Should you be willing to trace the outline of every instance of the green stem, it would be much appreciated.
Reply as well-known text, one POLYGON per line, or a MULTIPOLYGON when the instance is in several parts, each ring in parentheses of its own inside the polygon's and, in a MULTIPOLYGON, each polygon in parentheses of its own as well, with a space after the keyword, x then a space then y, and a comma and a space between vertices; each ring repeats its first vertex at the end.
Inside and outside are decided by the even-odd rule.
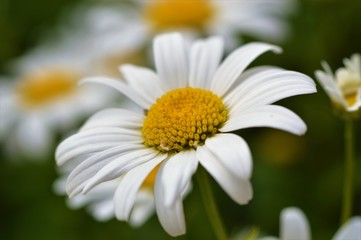
POLYGON ((227 235, 222 222, 215 202, 213 196, 211 186, 210 186, 208 178, 207 173, 202 167, 200 167, 197 172, 196 177, 197 175, 197 180, 200 190, 203 202, 211 224, 218 240, 225 240, 227 239, 227 235))
POLYGON ((350 119, 346 119, 345 122, 345 165, 344 176, 343 199, 341 223, 341 224, 345 223, 351 216, 352 209, 353 203, 353 178, 354 172, 353 174, 354 162, 354 148, 353 125, 353 121, 350 119))

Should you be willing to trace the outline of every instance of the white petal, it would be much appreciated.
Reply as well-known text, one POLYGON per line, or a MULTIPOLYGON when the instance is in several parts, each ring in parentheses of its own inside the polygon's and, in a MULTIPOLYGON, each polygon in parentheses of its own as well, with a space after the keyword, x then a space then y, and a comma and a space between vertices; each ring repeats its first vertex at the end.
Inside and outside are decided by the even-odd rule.
POLYGON ((74 169, 70 174, 67 180, 66 188, 67 194, 71 197, 81 192, 83 189, 87 181, 92 177, 102 168, 110 162, 117 158, 123 154, 140 148, 139 145, 128 144, 114 147, 102 152, 93 155, 85 160, 77 166, 74 169))
POLYGON ((156 177, 161 179, 160 184, 163 189, 164 193, 164 202, 166 206, 171 207, 174 203, 178 197, 182 195, 191 180, 192 176, 197 169, 198 163, 196 156, 196 152, 193 150, 188 151, 183 151, 178 153, 171 157, 162 164, 162 170, 159 170, 156 177))
POLYGON ((138 192, 129 220, 130 225, 134 227, 138 227, 142 225, 145 221, 149 219, 154 212, 155 211, 155 207, 153 191, 152 190, 148 190, 140 189, 138 192))
POLYGON ((234 134, 217 134, 210 138, 206 139, 205 144, 207 148, 219 161, 229 171, 239 178, 248 179, 251 177, 252 171, 252 158, 250 150, 246 142, 240 137, 234 134))
POLYGON ((83 192, 84 194, 102 182, 108 181, 113 179, 119 177, 125 173, 141 164, 151 160, 157 156, 158 152, 153 149, 147 148, 141 148, 136 150, 125 153, 117 158, 110 162, 98 171, 92 178, 88 180, 84 187, 83 192))
POLYGON ((123 65, 120 67, 122 73, 129 84, 140 96, 142 96, 149 102, 155 103, 156 99, 160 97, 164 94, 163 90, 161 88, 161 84, 159 79, 155 72, 151 70, 146 68, 138 67, 131 65, 123 65))
POLYGON ((102 151, 117 146, 122 143, 141 143, 142 141, 140 132, 134 130, 118 128, 96 128, 80 132, 68 138, 61 143, 58 147, 56 151, 56 160, 58 165, 61 165, 70 160, 81 155, 86 154, 102 151))
POLYGON ((361 217, 357 216, 358 217, 353 217, 351 218, 340 228, 332 239, 335 240, 361 240, 361 217))
POLYGON ((139 114, 134 112, 122 109, 112 108, 110 109, 106 109, 98 112, 88 119, 86 123, 83 126, 80 131, 91 128, 104 127, 110 127, 135 128, 141 128, 144 120, 144 115, 139 114))
POLYGON ((114 203, 112 198, 91 204, 88 208, 88 212, 89 210, 90 212, 97 221, 107 221, 111 219, 114 215, 114 203))
POLYGON ((254 127, 269 127, 278 129, 286 131, 292 133, 296 135, 301 135, 305 133, 307 129, 307 127, 300 117, 291 111, 286 108, 280 106, 274 105, 268 105, 264 106, 260 106, 242 111, 238 111, 230 108, 229 118, 224 125, 220 130, 222 132, 226 132, 233 131, 239 129, 254 127))
POLYGON ((300 209, 292 207, 293 208, 288 208, 284 209, 281 213, 281 221, 280 238, 283 240, 292 240, 296 239, 301 240, 307 240, 311 239, 310 235, 310 230, 308 221, 306 217, 302 211, 300 209))
POLYGON ((115 208, 115 212, 117 219, 127 221, 136 199, 137 193, 142 184, 151 171, 162 161, 167 157, 167 154, 159 154, 150 161, 146 162, 147 163, 142 164, 126 173, 118 186, 114 196, 115 208))
POLYGON ((212 37, 205 40, 199 40, 192 45, 190 56, 190 67, 189 86, 193 87, 205 89, 209 89, 210 81, 220 62, 222 57, 223 51, 223 39, 219 37, 212 37))
POLYGON ((8 86, 7 81, 4 82, 2 78, 0 76, 0 115, 1 119, 0 124, 0 140, 2 140, 6 137, 7 137, 9 133, 19 117, 19 111, 16 107, 17 104, 16 97, 11 86, 8 86))
POLYGON ((52 134, 53 129, 50 128, 40 117, 32 116, 28 116, 20 122, 16 130, 15 135, 16 147, 25 155, 30 157, 35 160, 37 159, 41 159, 47 154, 49 154, 54 140, 52 134))
POLYGON ((140 131, 133 130, 120 128, 114 128, 99 128, 89 129, 85 131, 82 131, 68 138, 63 145, 62 144, 58 151, 66 152, 72 150, 77 147, 89 143, 94 143, 98 141, 99 143, 104 142, 115 142, 119 143, 126 142, 139 142, 141 137, 140 131))
POLYGON ((229 89, 233 84, 239 76, 247 67, 251 62, 261 54, 267 51, 271 50, 275 52, 279 52, 282 50, 278 47, 273 45, 262 43, 251 43, 243 46, 239 48, 229 55, 223 62, 214 75, 211 83, 210 90, 218 94, 219 96, 223 96, 229 89))
POLYGON ((240 178, 234 175, 229 169, 224 166, 223 162, 214 155, 212 153, 209 148, 205 145, 197 148, 197 157, 201 165, 207 170, 223 189, 233 200, 239 204, 246 204, 252 199, 253 193, 252 187, 250 181, 247 179, 240 178))
POLYGON ((287 97, 303 94, 313 93, 316 92, 315 84, 312 79, 305 75, 297 72, 278 70, 266 70, 259 73, 244 81, 224 99, 224 102, 232 108, 241 108, 245 109, 249 107, 254 107, 256 106, 270 104, 287 97))
POLYGON ((123 94, 132 100, 137 104, 142 107, 142 108, 147 109, 154 103, 152 102, 147 100, 144 96, 140 95, 129 86, 125 84, 119 80, 111 79, 113 78, 103 77, 89 77, 82 79, 79 83, 79 84, 90 83, 97 83, 106 85, 115 89, 123 94))
POLYGON ((282 68, 271 66, 266 65, 262 66, 259 66, 250 68, 244 71, 237 79, 233 84, 233 88, 231 88, 231 90, 227 92, 226 96, 223 98, 227 98, 231 96, 229 95, 235 94, 242 90, 243 92, 246 88, 247 84, 252 84, 255 82, 259 81, 258 79, 270 73, 284 71, 282 68), (240 87, 240 86, 242 82, 242 87, 240 87))
MULTIPOLYGON (((158 218, 162 226, 168 234, 175 237, 184 234, 186 231, 182 200, 182 197, 180 196, 175 200, 174 205, 170 207, 165 204, 165 200, 164 196, 165 196, 164 190, 162 186, 162 179, 157 175, 155 181, 154 193, 155 195, 155 205, 158 218)), ((161 171, 164 166, 163 164, 157 172, 161 171)))
POLYGON ((171 34, 165 34, 157 36, 154 40, 154 56, 157 72, 163 85, 165 86, 164 90, 168 91, 173 89, 186 87, 188 82, 188 71, 187 52, 183 37, 177 33, 173 33, 171 34))
MULTIPOLYGON (((329 74, 325 72, 319 70, 315 72, 315 74, 316 78, 328 96, 334 101, 346 107, 348 105, 347 104, 343 98, 342 94, 340 90, 337 85, 336 81, 334 78, 332 73, 329 74)), ((326 71, 331 71, 326 63, 324 63, 324 68, 328 70, 326 71)))

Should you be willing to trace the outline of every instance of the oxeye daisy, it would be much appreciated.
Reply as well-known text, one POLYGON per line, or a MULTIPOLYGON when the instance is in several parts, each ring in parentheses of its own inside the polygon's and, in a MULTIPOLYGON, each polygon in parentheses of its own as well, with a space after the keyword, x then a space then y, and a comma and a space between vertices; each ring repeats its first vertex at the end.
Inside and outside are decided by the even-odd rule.
POLYGON ((101 108, 114 97, 114 92, 106 88, 98 88, 91 86, 82 89, 77 87, 78 80, 86 76, 92 70, 88 58, 84 57, 76 46, 68 42, 59 44, 45 45, 39 47, 16 61, 13 65, 16 74, 9 80, 3 78, 1 84, 0 107, 1 122, 0 127, 0 140, 6 141, 5 146, 11 156, 20 154, 30 159, 42 159, 50 153, 55 141, 57 133, 63 133, 76 125, 82 120, 101 108))
MULTIPOLYGON (((114 211, 113 196, 116 189, 122 178, 122 177, 102 183, 94 188, 85 195, 78 195, 72 198, 68 199, 67 203, 70 208, 75 209, 86 207, 87 211, 98 221, 107 221, 114 217, 115 213, 114 211)), ((144 181, 137 194, 132 212, 129 217, 129 223, 134 227, 140 226, 153 214, 155 209, 154 202, 153 189, 156 169, 154 169, 144 181)), ((63 176, 54 183, 54 190, 57 194, 62 195, 66 194, 65 191, 65 185, 66 177, 63 176)))
POLYGON ((237 49, 222 62, 223 42, 221 38, 215 37, 197 41, 189 49, 179 33, 156 36, 153 46, 156 72, 150 69, 123 64, 120 69, 127 83, 104 77, 85 78, 82 83, 99 83, 113 87, 131 99, 145 110, 143 114, 121 109, 107 109, 99 112, 88 120, 79 132, 63 141, 57 148, 56 157, 58 165, 70 164, 74 166, 67 180, 66 191, 70 197, 86 194, 99 184, 122 177, 114 193, 115 216, 120 220, 128 220, 138 192, 144 181, 154 168, 160 167, 156 173, 154 185, 154 197, 157 216, 164 229, 172 236, 185 234, 185 225, 182 198, 191 181, 192 176, 200 164, 220 185, 235 202, 245 205, 252 197, 252 189, 250 181, 252 169, 251 153, 244 139, 230 132, 251 127, 270 127, 287 131, 301 136, 306 130, 306 125, 295 113, 283 107, 271 104, 286 97, 315 92, 315 84, 310 78, 300 73, 273 67, 258 67, 244 71, 251 62, 262 53, 269 51, 280 52, 280 47, 264 43, 251 43, 237 49))
POLYGON ((354 163, 355 159, 354 146, 354 120, 358 120, 361 116, 361 58, 360 54, 353 54, 350 59, 344 59, 344 63, 345 67, 338 69, 334 75, 326 62, 322 62, 322 64, 324 71, 319 70, 314 73, 327 94, 330 98, 335 108, 337 113, 344 121, 345 126, 344 131, 345 141, 345 162, 343 194, 342 219, 343 223, 350 217, 352 212, 353 202, 354 163))
MULTIPOLYGON (((282 210, 280 218, 280 238, 272 237, 263 237, 258 240, 278 240, 276 239, 285 240, 291 240, 295 239, 300 240, 311 240, 311 232, 308 220, 303 211, 298 208, 294 207, 289 207, 282 210)), ((349 219, 335 234, 332 238, 332 240, 361 240, 361 217, 357 216, 349 219)))
POLYGON ((339 68, 334 75, 330 67, 326 62, 322 62, 322 65, 325 71, 318 70, 315 74, 318 80, 325 91, 332 101, 336 108, 342 115, 349 116, 356 116, 361 117, 361 56, 358 54, 354 54, 348 59, 344 59, 344 63, 345 67, 339 68))
POLYGON ((127 6, 122 6, 123 10, 119 11, 126 17, 126 20, 118 23, 119 25, 125 22, 130 25, 127 29, 131 32, 125 36, 130 36, 137 31, 138 36, 137 40, 141 40, 146 44, 154 35, 171 31, 180 31, 190 36, 202 36, 219 35, 224 37, 227 50, 231 49, 238 44, 240 37, 245 36, 276 42, 282 41, 288 34, 288 25, 284 20, 295 8, 296 2, 292 0, 252 1, 243 0, 229 1, 199 0, 156 0, 148 1, 142 0, 133 1, 127 6))
POLYGON ((119 65, 124 63, 143 64, 144 60, 142 44, 146 34, 143 27, 129 20, 130 16, 127 10, 123 5, 109 4, 96 4, 88 5, 82 4, 73 9, 66 17, 63 22, 68 23, 62 29, 63 35, 70 36, 76 36, 77 40, 84 45, 82 55, 87 55, 87 59, 91 59, 92 67, 92 73, 96 72, 99 74, 116 75, 120 72, 117 71, 119 65))

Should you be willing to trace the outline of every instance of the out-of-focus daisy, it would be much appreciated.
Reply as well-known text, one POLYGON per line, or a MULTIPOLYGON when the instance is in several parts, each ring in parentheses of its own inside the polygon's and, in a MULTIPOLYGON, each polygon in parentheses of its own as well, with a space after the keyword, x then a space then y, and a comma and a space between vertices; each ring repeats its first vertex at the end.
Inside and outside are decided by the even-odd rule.
POLYGON ((64 36, 74 36, 88 49, 83 52, 87 58, 91 59, 93 73, 112 75, 119 74, 118 67, 120 64, 129 63, 144 65, 146 61, 143 55, 144 50, 143 48, 145 35, 144 26, 143 27, 129 20, 131 17, 128 10, 124 5, 108 4, 93 4, 91 5, 81 5, 77 7, 64 16, 64 22, 68 23, 63 25, 60 30, 64 36))
POLYGON ((93 86, 88 86, 84 88, 78 88, 77 83, 79 79, 84 77, 91 72, 91 65, 89 65, 89 59, 84 57, 81 53, 80 46, 76 46, 74 42, 65 42, 61 44, 49 45, 38 48, 17 61, 14 66, 17 73, 14 82, 8 81, 1 82, 0 109, 1 120, 0 129, 0 139, 7 142, 5 145, 10 152, 19 153, 34 159, 39 159, 50 153, 53 144, 56 137, 56 132, 68 129, 78 123, 81 119, 86 117, 93 113, 111 99, 112 92, 104 88, 97 88, 93 86))
POLYGON ((271 104, 286 97, 315 92, 315 84, 310 78, 300 73, 272 67, 259 67, 243 72, 251 62, 262 53, 269 51, 280 52, 278 47, 263 43, 250 43, 236 50, 220 64, 223 50, 223 40, 217 37, 196 41, 189 50, 181 35, 175 33, 157 36, 154 41, 154 56, 157 73, 149 69, 124 64, 121 69, 127 83, 104 77, 89 78, 82 81, 105 84, 116 89, 131 99, 144 109, 144 115, 121 109, 110 109, 101 111, 88 120, 78 133, 68 138, 59 145, 56 152, 57 165, 74 164, 73 170, 68 177, 66 191, 71 197, 88 192, 99 184, 123 176, 114 194, 115 215, 120 220, 128 220, 138 191, 146 178, 155 167, 159 166, 154 183, 154 194, 156 211, 161 224, 170 235, 175 236, 185 233, 182 197, 200 163, 214 178, 234 201, 240 204, 246 204, 252 197, 252 188, 250 182, 252 167, 251 154, 247 144, 241 137, 228 132, 251 127, 272 127, 300 135, 306 131, 306 125, 298 116, 286 108, 271 104))
MULTIPOLYGON (((77 209, 85 206, 87 210, 97 221, 107 221, 115 216, 113 196, 122 178, 122 177, 100 184, 91 190, 85 195, 78 195, 72 198, 68 199, 67 203, 70 208, 77 209)), ((150 174, 142 185, 137 194, 135 201, 134 206, 129 218, 129 222, 133 227, 137 227, 143 224, 154 212, 154 203, 153 188, 155 175, 155 172, 150 174)), ((55 192, 61 195, 65 195, 65 184, 66 178, 64 177, 54 183, 55 192)))
POLYGON ((316 71, 315 75, 327 94, 331 99, 337 110, 342 114, 348 116, 361 116, 361 56, 358 54, 353 54, 350 59, 344 59, 344 63, 345 67, 338 69, 334 75, 330 67, 326 62, 322 62, 322 65, 325 71, 316 71))
POLYGON ((201 0, 155 0, 149 1, 141 0, 132 2, 136 8, 132 10, 128 8, 122 12, 125 14, 133 13, 127 21, 131 25, 130 29, 142 29, 146 33, 144 41, 148 41, 149 37, 162 32, 173 31, 182 31, 193 36, 223 35, 225 38, 228 48, 238 42, 240 36, 249 36, 269 41, 280 41, 286 37, 288 30, 287 22, 282 19, 295 9, 295 1, 291 0, 274 0, 270 1, 266 0, 251 1, 247 0, 227 1, 201 0))
MULTIPOLYGON (((272 237, 264 237, 259 240, 278 240, 276 239, 285 240, 311 240, 311 233, 309 224, 307 218, 303 212, 303 211, 298 208, 294 207, 285 208, 281 213, 280 220, 280 238, 272 237)), ((333 237, 332 240, 361 240, 361 217, 352 217, 339 229, 333 237)))
MULTIPOLYGON (((109 181, 101 183, 92 189, 85 195, 77 195, 67 200, 67 203, 70 208, 77 209, 85 206, 87 210, 97 221, 105 221, 109 220, 115 216, 113 196, 122 178, 121 176, 119 178, 109 181)), ((132 211, 129 217, 129 223, 134 227, 138 227, 140 226, 151 217, 155 210, 154 196, 153 191, 157 168, 154 168, 143 182, 137 194, 132 211)), ((66 195, 65 188, 66 180, 70 172, 70 168, 68 167, 61 168, 61 176, 54 184, 54 190, 58 195, 66 195)), ((187 193, 192 189, 190 188, 184 193, 187 193)))
MULTIPOLYGON (((57 38, 54 42, 54 37, 47 39, 38 47, 18 60, 14 64, 15 80, 15 84, 10 83, 9 79, 2 79, 0 100, 0 139, 4 139, 8 142, 7 147, 10 151, 20 152, 35 159, 40 158, 51 151, 50 147, 54 141, 54 133, 58 130, 69 130, 69 126, 74 125, 108 103, 115 93, 107 88, 89 86, 82 88, 77 87, 78 80, 86 76, 97 74, 102 74, 110 76, 117 72, 119 64, 127 62, 142 63, 142 57, 138 54, 140 43, 138 35, 142 32, 134 28, 134 32, 130 32, 128 23, 126 36, 124 22, 126 16, 111 5, 99 5, 91 6, 83 5, 66 15, 70 20, 64 21, 56 33, 57 38)), ((126 99, 122 99, 121 105, 125 106, 130 102, 126 99)))

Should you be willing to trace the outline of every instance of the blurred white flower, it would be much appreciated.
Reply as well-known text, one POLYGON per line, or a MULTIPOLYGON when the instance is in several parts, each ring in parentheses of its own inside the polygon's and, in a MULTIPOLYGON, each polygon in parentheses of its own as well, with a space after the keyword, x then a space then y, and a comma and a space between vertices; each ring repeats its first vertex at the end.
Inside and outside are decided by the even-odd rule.
MULTIPOLYGON (((107 221, 114 217, 115 214, 113 196, 122 178, 121 176, 119 178, 106 182, 100 184, 91 190, 85 195, 78 195, 67 200, 68 206, 73 209, 77 209, 85 206, 87 210, 97 221, 107 221)), ((129 223, 134 227, 139 227, 153 214, 155 209, 154 202, 153 189, 155 173, 150 173, 136 195, 134 206, 129 218, 129 223)), ((65 189, 67 174, 64 174, 64 176, 60 178, 55 182, 54 187, 55 192, 60 195, 66 195, 65 189)))
POLYGON ((75 126, 81 120, 93 113, 114 98, 114 93, 108 89, 91 86, 77 87, 78 80, 91 74, 92 70, 87 57, 82 54, 82 47, 73 42, 68 41, 60 44, 45 45, 37 48, 14 63, 16 75, 12 81, 1 81, 0 109, 1 120, 0 129, 0 139, 6 142, 6 147, 10 154, 19 154, 34 159, 40 159, 49 154, 56 138, 56 134, 75 126))
POLYGON ((345 67, 338 69, 334 75, 330 67, 326 62, 322 62, 322 64, 324 71, 319 70, 315 72, 316 77, 325 91, 331 99, 336 108, 342 113, 347 115, 356 116, 361 116, 361 56, 358 54, 353 54, 350 59, 344 59, 344 63, 345 67))
POLYGON ((64 22, 68 22, 60 30, 64 36, 74 36, 80 45, 84 45, 82 54, 86 54, 88 59, 92 59, 93 73, 108 75, 112 75, 119 74, 118 66, 125 63, 139 64, 143 65, 147 62, 143 55, 143 49, 145 34, 144 27, 140 26, 132 21, 128 9, 124 5, 108 4, 94 4, 90 5, 81 5, 77 7, 64 16, 64 22))
POLYGON ((59 145, 56 152, 57 165, 72 164, 72 170, 67 180, 66 191, 70 197, 86 194, 98 185, 123 176, 114 193, 115 216, 120 220, 128 220, 136 200, 137 194, 147 176, 155 167, 160 166, 155 178, 154 191, 156 211, 161 224, 170 235, 175 236, 185 234, 185 227, 182 198, 199 163, 211 174, 233 200, 240 204, 246 204, 252 197, 252 189, 250 181, 252 166, 251 154, 247 144, 241 137, 228 132, 251 127, 272 127, 300 135, 306 131, 306 124, 295 114, 286 108, 271 104, 281 99, 296 95, 316 92, 314 82, 308 77, 300 73, 272 67, 259 67, 243 72, 251 62, 261 54, 268 51, 280 52, 278 47, 263 43, 250 43, 236 50, 220 64, 223 51, 223 40, 217 37, 196 41, 189 50, 181 34, 174 33, 157 36, 154 41, 154 56, 157 73, 150 69, 127 65, 120 67, 127 83, 104 77, 87 78, 82 82, 95 82, 113 87, 131 99, 145 110, 142 114, 120 109, 107 109, 99 112, 89 119, 78 133, 68 138, 59 145))
MULTIPOLYGON (((83 5, 71 11, 66 17, 60 27, 56 32, 56 36, 49 37, 37 47, 13 63, 13 69, 15 76, 8 79, 1 79, 0 112, 1 116, 0 129, 0 139, 7 141, 6 148, 11 153, 20 153, 32 159, 39 159, 50 153, 57 132, 67 133, 70 127, 74 127, 80 121, 106 105, 114 106, 114 91, 107 88, 89 86, 77 87, 78 80, 87 76, 99 74, 111 76, 115 73, 119 73, 118 66, 124 62, 141 63, 145 61, 138 53, 140 45, 138 33, 144 33, 135 29, 130 33, 128 22, 125 35, 125 23, 126 15, 122 14, 121 10, 105 5, 97 5, 93 6, 83 5)), ((131 101, 123 98, 119 106, 126 107, 131 101)))
POLYGON ((178 0, 153 0, 151 1, 142 0, 132 1, 128 5, 124 4, 118 6, 114 5, 111 9, 100 11, 96 7, 87 11, 90 13, 99 12, 88 19, 93 19, 93 25, 104 30, 104 34, 98 36, 108 42, 104 46, 105 48, 107 44, 118 44, 122 41, 132 40, 135 45, 141 46, 147 44, 154 35, 161 33, 173 31, 180 31, 187 34, 192 37, 201 36, 220 35, 224 37, 227 49, 231 49, 237 45, 241 36, 249 36, 258 39, 275 42, 280 42, 288 35, 289 29, 287 22, 284 18, 288 15, 293 12, 296 6, 296 1, 292 0, 259 0, 255 1, 247 0, 228 1, 206 0, 194 0, 190 1, 178 0), (116 30, 122 25, 122 31, 116 30))
MULTIPOLYGON (((307 219, 303 211, 298 208, 294 207, 290 207, 285 209, 281 212, 280 221, 280 238, 272 237, 263 237, 259 240, 278 240, 276 239, 285 240, 311 240, 311 234, 309 224, 307 219)), ((351 218, 339 229, 333 237, 332 240, 361 240, 361 217, 357 216, 351 218)))

